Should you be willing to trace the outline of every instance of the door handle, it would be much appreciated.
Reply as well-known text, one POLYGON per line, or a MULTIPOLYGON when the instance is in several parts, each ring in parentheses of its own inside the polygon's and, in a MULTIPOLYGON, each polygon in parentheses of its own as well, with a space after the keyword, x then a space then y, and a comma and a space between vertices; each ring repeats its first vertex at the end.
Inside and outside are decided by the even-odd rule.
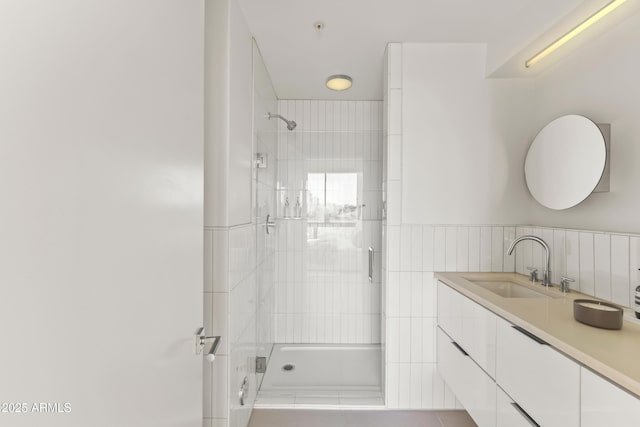
POLYGON ((275 228, 276 224, 275 220, 273 218, 272 219, 270 214, 269 213, 266 217, 265 226, 265 230, 267 235, 270 234, 270 230, 271 228, 275 228))
POLYGON ((211 348, 207 354, 206 353, 206 358, 209 362, 213 362, 215 359, 216 353, 219 346, 221 340, 221 336, 206 336, 205 329, 204 327, 198 329, 194 335, 195 343, 195 354, 200 355, 206 342, 213 341, 211 348))
POLYGON ((368 279, 370 283, 373 281, 373 266, 374 254, 374 250, 371 246, 368 249, 368 279))

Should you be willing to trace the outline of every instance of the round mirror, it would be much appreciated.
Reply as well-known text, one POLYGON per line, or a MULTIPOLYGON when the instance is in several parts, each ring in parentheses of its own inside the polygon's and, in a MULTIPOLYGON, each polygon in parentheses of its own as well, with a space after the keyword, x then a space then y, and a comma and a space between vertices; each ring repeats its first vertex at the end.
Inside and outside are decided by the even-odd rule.
POLYGON ((525 175, 528 188, 535 199, 545 207, 558 210, 570 208, 585 200, 596 188, 604 172, 606 161, 606 147, 604 137, 598 126, 592 121, 585 117, 577 115, 567 115, 554 120, 544 127, 538 134, 529 148, 525 163, 525 175))

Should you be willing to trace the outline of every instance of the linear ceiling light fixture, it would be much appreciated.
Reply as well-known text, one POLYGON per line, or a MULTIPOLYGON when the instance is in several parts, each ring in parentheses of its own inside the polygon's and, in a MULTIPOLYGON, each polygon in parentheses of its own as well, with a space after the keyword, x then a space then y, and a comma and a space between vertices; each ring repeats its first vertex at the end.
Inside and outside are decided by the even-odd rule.
POLYGON ((326 86, 330 89, 336 91, 342 91, 351 88, 352 84, 352 78, 347 75, 333 75, 328 77, 326 81, 326 86))
POLYGON ((613 0, 592 15, 584 21, 565 34, 532 57, 525 62, 525 66, 528 68, 540 61, 560 47, 574 38, 608 14, 627 1, 628 0, 613 0))

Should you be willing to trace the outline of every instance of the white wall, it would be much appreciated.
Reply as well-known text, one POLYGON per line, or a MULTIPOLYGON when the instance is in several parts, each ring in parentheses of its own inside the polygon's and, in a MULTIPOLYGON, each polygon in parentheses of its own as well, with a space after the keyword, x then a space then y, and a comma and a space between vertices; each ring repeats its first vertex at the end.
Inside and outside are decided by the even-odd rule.
MULTIPOLYGON (((633 305, 635 289, 639 284, 640 250, 640 237, 634 234, 622 233, 596 232, 585 230, 554 228, 534 226, 519 226, 516 230, 516 236, 532 234, 544 239, 551 249, 551 268, 553 283, 559 283, 561 275, 576 280, 571 285, 572 289, 628 307, 633 305)), ((541 272, 544 268, 544 258, 542 246, 530 242, 522 242, 516 251, 516 272, 528 275, 527 266, 533 266, 541 272)))
POLYGON ((527 144, 512 146, 509 142, 526 132, 525 115, 518 110, 530 108, 522 102, 530 93, 530 81, 484 81, 484 47, 472 45, 389 44, 388 48, 385 105, 387 140, 387 165, 386 188, 387 213, 385 226, 386 252, 383 270, 386 276, 386 403, 389 408, 456 408, 460 405, 436 371, 434 330, 435 324, 435 302, 434 271, 515 271, 515 256, 505 256, 505 249, 515 237, 516 227, 500 225, 504 222, 516 221, 524 215, 523 203, 528 204, 522 171, 511 168, 509 160, 523 154, 527 144))
MULTIPOLYGON (((610 123, 612 127, 611 143, 611 192, 594 194, 579 206, 563 211, 553 211, 534 203, 525 223, 548 226, 624 232, 640 232, 638 217, 640 206, 638 191, 640 184, 640 120, 640 85, 638 81, 640 34, 640 14, 636 14, 605 34, 577 50, 536 79, 535 115, 531 119, 536 131, 553 119, 563 114, 582 114, 599 123, 610 123)), ((523 165, 524 157, 520 162, 514 161, 514 167, 523 165)), ((563 55, 559 50, 556 55, 563 55)))
POLYGON ((208 167, 205 172, 205 226, 230 226, 251 223, 252 191, 252 124, 253 120, 252 97, 252 38, 236 0, 206 0, 206 18, 205 35, 206 39, 205 62, 205 102, 206 110, 205 133, 205 163, 208 167))
MULTIPOLYGON (((205 0, 206 28, 205 53, 205 304, 206 328, 214 335, 223 336, 214 364, 205 362, 204 407, 204 425, 208 427, 243 427, 247 425, 256 395, 259 380, 255 372, 255 358, 258 353, 258 283, 269 270, 268 259, 273 264, 273 249, 269 259, 267 252, 274 240, 266 241, 258 231, 264 231, 256 221, 256 190, 260 182, 253 168, 254 146, 254 58, 257 62, 255 84, 262 96, 256 98, 257 108, 262 111, 264 102, 275 104, 275 96, 259 54, 254 55, 253 40, 236 0, 205 0), (240 405, 238 391, 246 375, 249 384, 245 406, 240 405)), ((267 346, 272 330, 261 329, 260 341, 267 346)), ((259 127, 265 123, 256 120, 259 127)))
POLYGON ((636 53, 640 34, 640 16, 634 16, 602 37, 572 54, 535 80, 484 80, 484 50, 482 46, 464 45, 389 44, 387 86, 385 93, 388 140, 386 255, 387 301, 387 406, 392 407, 456 407, 455 399, 435 374, 429 376, 429 356, 435 344, 424 338, 421 353, 412 347, 414 329, 425 328, 424 319, 429 312, 430 271, 515 271, 524 273, 527 265, 542 267, 542 251, 527 243, 516 250, 516 259, 504 257, 504 249, 516 235, 535 234, 545 239, 553 248, 552 272, 556 283, 563 273, 577 280, 573 288, 628 306, 632 300, 632 291, 638 282, 639 246, 637 215, 640 204, 635 190, 640 182, 638 137, 640 130, 640 88, 636 76, 640 61, 636 53), (612 124, 611 192, 591 195, 583 204, 565 211, 552 211, 537 204, 527 192, 522 166, 531 140, 543 125, 557 116, 571 113, 584 114, 598 122, 612 124), (422 316, 413 315, 414 308, 407 305, 421 290, 423 297, 422 316), (421 368, 422 381, 416 379, 421 368))
POLYGON ((407 223, 440 224, 484 224, 521 223, 531 203, 525 186, 521 163, 528 146, 527 142, 533 135, 530 123, 533 89, 532 82, 521 79, 488 80, 484 78, 486 53, 483 45, 419 44, 404 43, 403 47, 402 94, 402 222, 407 223))

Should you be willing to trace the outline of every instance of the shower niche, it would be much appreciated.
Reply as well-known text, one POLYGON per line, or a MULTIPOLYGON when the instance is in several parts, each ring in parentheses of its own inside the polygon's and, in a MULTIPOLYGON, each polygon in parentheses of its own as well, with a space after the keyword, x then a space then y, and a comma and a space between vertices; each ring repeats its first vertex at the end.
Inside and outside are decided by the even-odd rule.
POLYGON ((381 314, 381 261, 376 251, 381 247, 382 213, 382 101, 296 101, 280 100, 278 104, 277 157, 269 159, 269 169, 273 168, 276 174, 275 219, 275 273, 273 321, 274 344, 256 402, 256 406, 362 406, 384 406, 382 389, 381 314), (376 256, 370 257, 370 247, 376 256))

